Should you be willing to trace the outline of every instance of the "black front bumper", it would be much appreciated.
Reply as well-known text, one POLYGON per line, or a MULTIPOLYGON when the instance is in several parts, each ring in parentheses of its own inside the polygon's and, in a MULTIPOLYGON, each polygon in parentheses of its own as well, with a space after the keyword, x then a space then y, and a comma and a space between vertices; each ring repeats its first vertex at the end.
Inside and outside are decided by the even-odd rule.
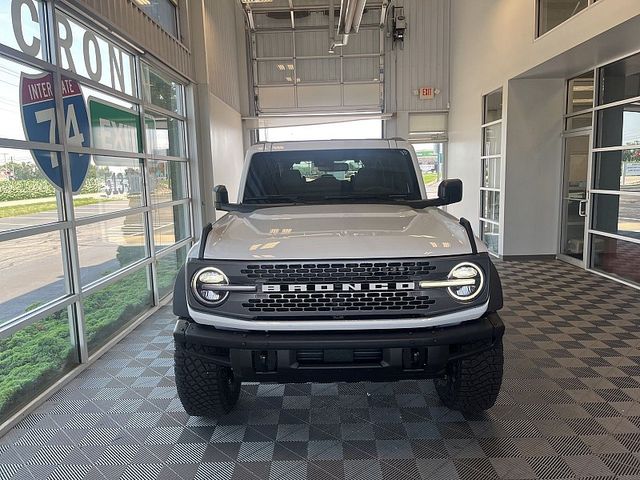
POLYGON ((279 382, 323 382, 368 380, 379 381, 389 381, 403 379, 437 377, 443 374, 447 363, 491 348, 502 339, 505 327, 497 313, 491 313, 479 319, 455 326, 427 329, 403 330, 305 332, 241 332, 221 330, 182 319, 178 320, 174 333, 174 341, 205 346, 208 353, 199 355, 205 360, 216 364, 233 368, 235 375, 244 381, 279 382))

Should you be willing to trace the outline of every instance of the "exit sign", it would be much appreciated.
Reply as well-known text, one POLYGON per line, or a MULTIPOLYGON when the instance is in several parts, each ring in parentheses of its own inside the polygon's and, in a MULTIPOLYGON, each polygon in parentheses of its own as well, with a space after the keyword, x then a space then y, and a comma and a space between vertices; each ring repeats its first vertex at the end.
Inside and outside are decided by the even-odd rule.
POLYGON ((432 99, 434 98, 435 93, 435 89, 432 87, 421 87, 419 90, 419 96, 421 100, 432 99))

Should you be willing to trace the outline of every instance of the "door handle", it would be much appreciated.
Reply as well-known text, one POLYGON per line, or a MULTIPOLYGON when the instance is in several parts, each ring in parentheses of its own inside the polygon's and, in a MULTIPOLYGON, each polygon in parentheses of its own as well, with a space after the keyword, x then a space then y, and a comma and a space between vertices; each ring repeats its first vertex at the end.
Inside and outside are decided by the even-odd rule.
POLYGON ((584 217, 586 217, 586 208, 588 200, 584 199, 586 200, 580 200, 579 205, 579 213, 578 211, 579 216, 584 217))

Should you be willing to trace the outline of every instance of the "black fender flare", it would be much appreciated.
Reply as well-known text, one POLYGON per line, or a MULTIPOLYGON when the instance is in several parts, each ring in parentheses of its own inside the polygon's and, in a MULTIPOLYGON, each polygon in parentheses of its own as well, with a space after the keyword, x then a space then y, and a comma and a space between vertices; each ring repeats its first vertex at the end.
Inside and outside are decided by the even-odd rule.
POLYGON ((489 289, 490 287, 489 295, 489 299, 488 312, 492 313, 497 311, 503 308, 503 292, 500 277, 494 264, 490 259, 489 264, 489 289))
POLYGON ((174 284, 173 303, 173 314, 181 318, 189 318, 189 315, 187 303, 187 293, 186 286, 187 284, 186 279, 185 266, 184 264, 178 273, 174 284))

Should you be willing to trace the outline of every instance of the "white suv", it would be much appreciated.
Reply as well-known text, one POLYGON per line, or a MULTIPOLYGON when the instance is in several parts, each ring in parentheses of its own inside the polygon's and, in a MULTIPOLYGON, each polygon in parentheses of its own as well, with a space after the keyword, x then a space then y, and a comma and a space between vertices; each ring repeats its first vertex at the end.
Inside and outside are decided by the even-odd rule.
POLYGON ((498 395, 503 375, 502 337, 505 328, 497 312, 502 306, 502 291, 499 276, 482 242, 475 238, 468 221, 456 219, 437 207, 461 201, 463 184, 458 180, 442 181, 437 199, 427 199, 415 153, 409 142, 398 140, 354 140, 260 144, 251 148, 247 154, 238 203, 230 203, 225 186, 216 186, 216 208, 229 213, 205 228, 175 283, 174 312, 179 318, 175 330, 175 374, 179 396, 189 415, 215 416, 228 412, 238 400, 241 381, 278 382, 390 381, 403 379, 434 378, 438 394, 448 407, 474 413, 492 407, 498 395))

